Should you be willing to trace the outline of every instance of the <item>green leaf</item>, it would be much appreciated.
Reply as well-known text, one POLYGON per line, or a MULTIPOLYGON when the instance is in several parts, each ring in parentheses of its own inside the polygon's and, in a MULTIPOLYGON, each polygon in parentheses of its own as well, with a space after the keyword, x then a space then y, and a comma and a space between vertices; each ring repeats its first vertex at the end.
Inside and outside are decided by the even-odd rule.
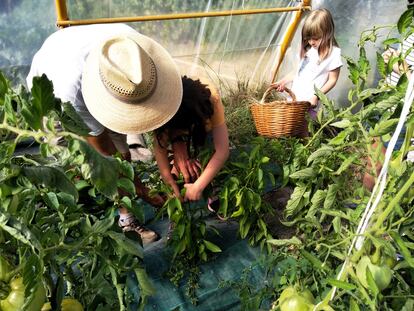
POLYGON ((66 102, 62 104, 61 103, 62 108, 62 112, 60 115, 60 121, 62 125, 63 128, 67 131, 72 132, 79 135, 84 136, 88 135, 90 131, 89 127, 87 126, 70 103, 66 102))
POLYGON ((2 212, 0 215, 0 229, 1 229, 7 232, 15 239, 36 249, 41 250, 42 248, 41 244, 34 234, 29 229, 27 226, 15 217, 2 212))
POLYGON ((48 192, 46 195, 45 200, 45 204, 46 202, 47 206, 52 208, 56 210, 58 210, 59 206, 59 202, 56 193, 52 192, 48 192))
POLYGON ((286 217, 292 216, 296 214, 303 206, 303 198, 307 188, 306 186, 296 186, 288 202, 286 207, 285 212, 286 217))
POLYGON ((123 196, 121 199, 121 201, 122 205, 123 205, 129 210, 133 209, 132 208, 132 203, 131 199, 127 196, 123 196))
POLYGON ((405 261, 409 264, 411 268, 414 268, 414 261, 409 250, 404 241, 398 233, 394 231, 390 231, 389 233, 392 238, 393 238, 400 250, 403 256, 405 261))
POLYGON ((353 284, 346 282, 338 280, 331 278, 327 278, 327 282, 331 285, 336 287, 339 288, 346 290, 352 290, 356 289, 356 286, 353 284))
POLYGON ((334 149, 333 147, 325 145, 324 145, 310 155, 307 160, 307 165, 309 166, 314 160, 319 159, 326 159, 326 157, 328 157, 333 153, 334 149))
POLYGON ((203 242, 207 249, 211 251, 212 252, 217 253, 222 251, 218 246, 211 242, 206 240, 203 241, 203 242))
POLYGON ((348 119, 344 119, 330 124, 331 126, 339 128, 346 128, 350 126, 351 125, 351 121, 348 119))
POLYGON ((386 77, 387 73, 386 65, 383 57, 381 53, 377 52, 376 51, 377 68, 380 75, 384 78, 386 77))
POLYGON ((33 78, 33 84, 31 89, 32 97, 33 95, 32 102, 32 107, 36 109, 41 115, 41 117, 46 116, 55 106, 55 97, 53 91, 53 85, 51 81, 47 78, 45 74, 42 74, 42 76, 33 78))
POLYGON ((78 192, 75 186, 61 169, 56 167, 42 166, 28 166, 22 168, 22 174, 28 178, 33 184, 38 185, 40 184, 46 188, 58 190, 69 194, 73 196, 77 201, 78 197, 78 192))
POLYGON ((336 175, 340 175, 343 172, 347 170, 350 165, 354 163, 354 161, 358 159, 358 155, 355 154, 350 156, 343 161, 341 165, 338 169, 334 174, 336 175))
POLYGON ((135 175, 133 166, 132 166, 130 162, 126 161, 122 161, 120 164, 120 167, 122 175, 123 175, 131 180, 134 180, 134 175, 135 175))
POLYGON ((308 168, 303 169, 296 172, 292 173, 289 177, 293 179, 310 179, 314 177, 315 175, 314 169, 312 167, 308 167, 308 168))
POLYGON ((353 298, 350 298, 350 311, 360 311, 359 305, 357 303, 353 298))
POLYGON ((270 239, 266 241, 268 243, 277 246, 295 245, 302 245, 302 243, 296 236, 293 237, 289 239, 270 239))
POLYGON ((3 98, 8 91, 9 89, 9 85, 8 81, 5 77, 1 71, 0 72, 0 101, 3 98))
POLYGON ((349 129, 344 129, 346 130, 341 131, 336 137, 332 138, 329 142, 330 145, 340 145, 344 143, 345 141, 345 140, 349 134, 349 129))
POLYGON ((5 94, 4 99, 4 111, 6 114, 7 119, 12 122, 15 123, 17 122, 16 113, 13 108, 12 99, 10 95, 9 94, 5 94))
POLYGON ((321 208, 324 201, 326 197, 327 191, 328 190, 324 190, 318 189, 312 197, 311 202, 312 204, 307 214, 307 217, 311 217, 315 215, 316 211, 317 211, 321 208))
POLYGON ((136 256, 142 259, 143 257, 143 249, 142 245, 138 242, 128 238, 125 234, 112 231, 108 231, 107 234, 110 238, 114 240, 119 247, 129 254, 136 256))
POLYGON ((304 258, 308 260, 314 267, 320 270, 325 270, 327 269, 319 259, 315 256, 307 251, 303 249, 300 250, 300 251, 304 258))
MULTIPOLYGON (((389 39, 384 40, 382 44, 386 46, 389 46, 395 44, 400 44, 401 42, 399 38, 387 38, 389 39)), ((381 58, 383 59, 382 56, 381 58)))
POLYGON ((76 151, 77 147, 85 156, 86 163, 82 165, 87 167, 89 172, 91 181, 93 185, 95 185, 97 189, 107 197, 112 198, 117 194, 117 184, 119 168, 118 163, 114 158, 110 157, 106 157, 102 155, 91 146, 87 142, 79 140, 75 140, 71 142, 70 149, 76 151))
POLYGON ((332 103, 328 98, 325 93, 324 93, 319 89, 315 86, 314 89, 315 93, 319 99, 319 100, 324 106, 328 108, 328 111, 332 114, 334 114, 335 110, 332 103))
POLYGON ((130 179, 124 178, 119 178, 117 182, 117 186, 128 193, 134 196, 135 196, 136 192, 135 191, 135 185, 130 179))
POLYGON ((409 26, 413 23, 413 9, 409 8, 411 9, 406 10, 400 17, 397 23, 397 28, 399 33, 402 34, 406 31, 409 26))
POLYGON ((331 208, 336 200, 336 196, 339 189, 339 186, 336 184, 331 184, 333 185, 329 185, 328 190, 325 201, 324 200, 324 204, 323 208, 327 210, 331 208))
POLYGON ((134 271, 138 281, 140 289, 141 297, 146 297, 155 295, 156 291, 155 287, 154 287, 149 278, 144 268, 135 268, 134 271))
POLYGON ((108 216, 102 220, 97 220, 93 225, 91 229, 91 231, 95 234, 101 234, 106 232, 113 226, 114 222, 114 217, 111 215, 108 216))
POLYGON ((389 133, 393 132, 396 126, 400 119, 394 118, 392 119, 391 119, 376 123, 374 129, 370 129, 369 134, 371 137, 375 137, 382 136, 389 133))

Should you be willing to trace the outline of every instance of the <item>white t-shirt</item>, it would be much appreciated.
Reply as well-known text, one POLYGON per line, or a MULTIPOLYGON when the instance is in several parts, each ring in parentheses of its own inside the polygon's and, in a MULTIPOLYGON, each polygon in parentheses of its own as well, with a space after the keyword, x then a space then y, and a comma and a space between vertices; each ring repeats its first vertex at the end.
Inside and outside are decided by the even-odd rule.
POLYGON ((334 70, 342 66, 341 51, 339 47, 333 47, 331 54, 326 59, 321 62, 319 60, 319 55, 317 50, 311 47, 306 53, 304 58, 300 62, 298 70, 292 84, 292 90, 298 101, 309 101, 315 93, 314 89, 315 85, 319 89, 327 82, 330 71, 334 70))
MULTIPOLYGON (((104 127, 90 114, 85 105, 81 91, 81 81, 83 69, 86 59, 93 47, 107 38, 120 34, 132 32, 137 33, 134 29, 124 24, 99 24, 97 25, 73 26, 59 30, 48 37, 33 58, 31 68, 26 80, 28 87, 31 88, 33 77, 45 74, 53 83, 55 96, 59 98, 64 102, 70 101, 78 113, 91 130, 90 135, 96 136, 100 134, 104 131, 104 127)), ((99 93, 95 95, 99 98, 99 93)))

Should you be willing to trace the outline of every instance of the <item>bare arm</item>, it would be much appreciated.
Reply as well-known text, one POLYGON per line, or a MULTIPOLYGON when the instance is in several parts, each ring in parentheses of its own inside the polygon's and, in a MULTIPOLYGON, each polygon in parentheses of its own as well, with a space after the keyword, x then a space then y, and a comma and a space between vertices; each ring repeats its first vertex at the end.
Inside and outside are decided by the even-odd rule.
POLYGON ((276 86, 276 90, 280 92, 283 92, 285 89, 286 85, 292 82, 295 74, 293 73, 295 72, 291 71, 284 77, 280 80, 272 84, 276 86))
POLYGON ((102 133, 97 136, 87 136, 86 138, 87 142, 99 152, 104 155, 109 156, 114 155, 117 151, 115 146, 111 139, 107 130, 105 129, 103 133, 102 133))
POLYGON ((185 185, 186 190, 185 199, 195 201, 200 199, 203 191, 207 186, 213 179, 225 163, 229 155, 229 143, 228 132, 226 124, 222 124, 212 130, 215 151, 213 155, 205 168, 198 179, 194 183, 186 184, 185 185))
MULTIPOLYGON (((329 72, 327 82, 321 87, 320 91, 325 94, 329 92, 336 84, 339 77, 340 69, 340 67, 337 68, 329 72)), ((310 101, 311 105, 311 106, 316 107, 318 103, 318 99, 316 95, 313 95, 310 101)))

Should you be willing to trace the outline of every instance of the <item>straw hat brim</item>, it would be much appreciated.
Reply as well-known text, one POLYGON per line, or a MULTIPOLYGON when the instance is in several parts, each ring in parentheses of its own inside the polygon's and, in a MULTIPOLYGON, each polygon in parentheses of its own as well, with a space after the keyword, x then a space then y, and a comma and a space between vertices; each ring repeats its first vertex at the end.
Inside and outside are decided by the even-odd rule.
POLYGON ((82 96, 89 111, 94 118, 104 126, 116 132, 125 134, 144 133, 158 128, 170 120, 178 110, 182 99, 182 82, 180 74, 176 64, 168 52, 159 44, 150 38, 138 33, 134 34, 128 33, 124 35, 134 40, 144 49, 154 62, 157 72, 157 84, 153 92, 149 97, 138 103, 129 103, 112 96, 101 81, 99 71, 99 61, 100 51, 102 44, 92 49, 86 61, 82 77, 82 96))

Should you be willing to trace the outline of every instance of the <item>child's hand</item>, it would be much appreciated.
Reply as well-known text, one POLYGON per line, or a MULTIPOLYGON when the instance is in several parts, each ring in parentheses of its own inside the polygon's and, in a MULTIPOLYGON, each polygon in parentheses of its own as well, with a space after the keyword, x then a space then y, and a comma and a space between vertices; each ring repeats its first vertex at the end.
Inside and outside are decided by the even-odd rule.
POLYGON ((285 91, 286 87, 285 86, 286 84, 287 83, 282 80, 277 82, 276 82, 270 86, 274 86, 277 91, 281 92, 285 91))
POLYGON ((188 184, 184 184, 184 186, 186 189, 184 200, 185 201, 189 200, 190 201, 197 201, 201 199, 203 190, 198 187, 196 183, 186 183, 188 184))
POLYGON ((309 102, 310 102, 311 107, 313 107, 313 108, 317 106, 318 104, 318 97, 315 95, 313 95, 309 102))

